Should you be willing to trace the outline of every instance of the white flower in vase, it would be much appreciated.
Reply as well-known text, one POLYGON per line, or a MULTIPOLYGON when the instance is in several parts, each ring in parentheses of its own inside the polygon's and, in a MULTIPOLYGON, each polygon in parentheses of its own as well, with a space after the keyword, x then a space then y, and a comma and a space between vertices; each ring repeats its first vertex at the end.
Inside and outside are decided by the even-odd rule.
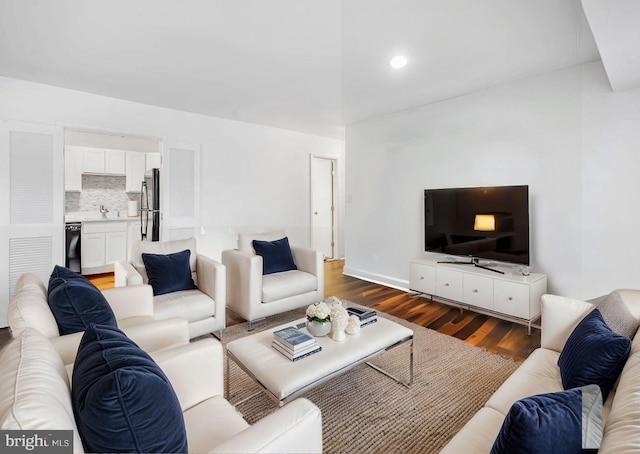
POLYGON ((330 316, 331 310, 327 304, 323 302, 312 304, 307 308, 306 313, 307 322, 306 323, 307 329, 309 333, 316 337, 320 337, 328 334, 331 328, 330 316))
POLYGON ((322 323, 327 321, 330 317, 331 309, 325 302, 320 302, 312 304, 307 308, 306 312, 307 320, 310 321, 316 321, 322 323))

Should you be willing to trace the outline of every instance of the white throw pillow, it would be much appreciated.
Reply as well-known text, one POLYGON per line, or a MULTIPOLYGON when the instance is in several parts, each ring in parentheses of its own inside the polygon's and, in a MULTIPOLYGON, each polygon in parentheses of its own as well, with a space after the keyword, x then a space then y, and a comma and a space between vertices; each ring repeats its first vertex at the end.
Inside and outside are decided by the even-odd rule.
POLYGON ((542 321, 541 346, 545 348, 561 352, 568 338, 580 321, 590 312, 594 309, 594 305, 580 300, 549 294, 542 295, 542 321))

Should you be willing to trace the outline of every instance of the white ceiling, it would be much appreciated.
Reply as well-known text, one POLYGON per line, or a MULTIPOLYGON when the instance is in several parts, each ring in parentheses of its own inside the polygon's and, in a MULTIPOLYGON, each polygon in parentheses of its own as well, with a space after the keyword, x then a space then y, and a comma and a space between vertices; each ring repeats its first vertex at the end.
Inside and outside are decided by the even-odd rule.
MULTIPOLYGON (((344 126, 377 116, 439 101, 513 80, 589 62, 601 58, 579 0, 65 0, 0 0, 0 75, 164 107, 332 137, 343 137, 344 126), (409 63, 403 70, 392 70, 387 61, 399 52, 407 56, 409 63)), ((597 24, 607 35, 612 23, 597 24)), ((638 0, 608 0, 607 4, 633 2, 638 0)), ((608 15, 606 10, 594 13, 595 17, 608 15)))

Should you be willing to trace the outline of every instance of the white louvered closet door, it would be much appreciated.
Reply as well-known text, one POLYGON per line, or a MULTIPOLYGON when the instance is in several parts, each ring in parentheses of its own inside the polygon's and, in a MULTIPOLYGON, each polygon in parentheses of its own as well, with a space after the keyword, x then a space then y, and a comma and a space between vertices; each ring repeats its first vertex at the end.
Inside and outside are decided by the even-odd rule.
POLYGON ((161 190, 161 208, 162 212, 161 229, 161 240, 165 241, 197 237, 200 220, 200 145, 166 140, 163 144, 162 165, 160 180, 161 190))
POLYGON ((0 326, 7 326, 7 306, 19 276, 27 272, 36 273, 46 285, 54 264, 64 264, 64 175, 63 130, 59 127, 26 123, 5 121, 0 124, 0 155, 2 164, 0 170, 0 326))

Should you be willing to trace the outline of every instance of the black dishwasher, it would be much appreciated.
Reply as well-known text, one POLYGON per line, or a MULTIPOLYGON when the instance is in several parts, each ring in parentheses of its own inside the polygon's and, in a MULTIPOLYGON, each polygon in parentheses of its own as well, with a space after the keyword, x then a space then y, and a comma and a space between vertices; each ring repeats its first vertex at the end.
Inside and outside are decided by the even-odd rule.
POLYGON ((65 233, 66 239, 65 253, 66 257, 65 262, 65 266, 70 269, 79 273, 81 273, 81 223, 66 223, 65 233))

